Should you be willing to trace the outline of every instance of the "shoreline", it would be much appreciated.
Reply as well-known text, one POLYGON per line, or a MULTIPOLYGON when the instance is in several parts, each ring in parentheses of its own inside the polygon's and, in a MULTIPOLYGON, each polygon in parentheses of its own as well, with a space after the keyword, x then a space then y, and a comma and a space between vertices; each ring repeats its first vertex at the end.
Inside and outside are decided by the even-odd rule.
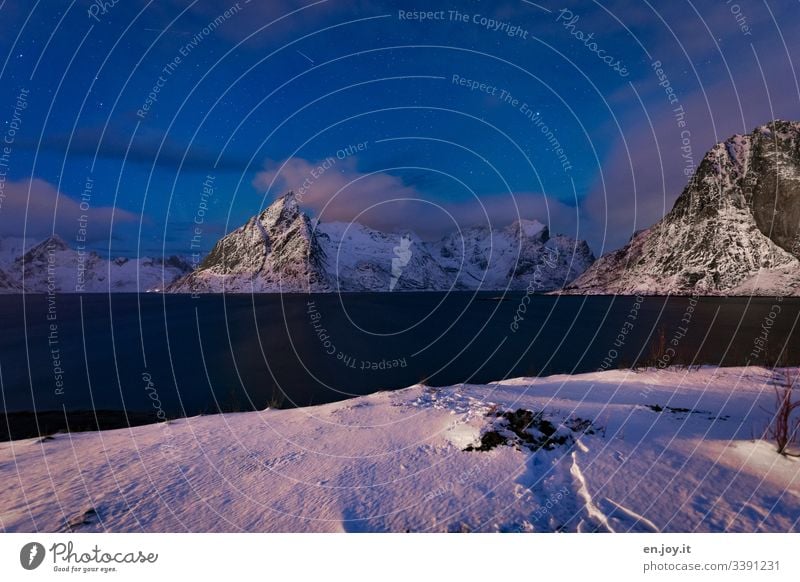
POLYGON ((765 368, 703 368, 698 370, 614 371, 509 380, 490 384, 432 388, 421 385, 308 408, 200 416, 124 430, 59 435, 47 440, 31 439, 0 444, 0 509, 7 532, 168 532, 173 531, 228 532, 578 532, 799 531, 800 461, 778 455, 773 444, 759 438, 778 376, 765 368), (768 514, 752 511, 751 507, 771 507, 768 514))
MULTIPOLYGON (((454 385, 435 386, 426 384, 415 385, 389 389, 380 388, 370 393, 317 404, 279 408, 266 407, 260 410, 229 410, 186 415, 171 415, 159 420, 155 411, 98 410, 78 409, 74 410, 16 411, 0 414, 0 444, 31 439, 44 439, 58 435, 90 433, 157 425, 193 418, 238 414, 259 413, 267 411, 302 410, 354 401, 377 394, 398 392, 420 386, 434 390, 449 388, 454 385), (9 438, 10 434, 21 434, 15 438, 9 438)), ((725 366, 709 364, 694 365, 672 364, 664 368, 650 366, 638 368, 620 367, 570 374, 550 374, 543 376, 509 378, 475 385, 489 386, 509 382, 527 381, 532 382, 568 377, 577 378, 588 375, 615 372, 638 374, 665 372, 692 372, 705 369, 726 370, 750 370, 774 373, 782 369, 795 369, 791 366, 774 368, 758 364, 725 366)))

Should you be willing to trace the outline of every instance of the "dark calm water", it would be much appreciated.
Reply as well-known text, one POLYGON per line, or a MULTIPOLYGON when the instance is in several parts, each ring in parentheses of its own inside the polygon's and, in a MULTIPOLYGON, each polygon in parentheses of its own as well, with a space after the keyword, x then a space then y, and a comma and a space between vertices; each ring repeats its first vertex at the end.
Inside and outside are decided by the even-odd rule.
POLYGON ((286 407, 324 403, 382 390, 404 387, 423 380, 432 385, 489 381, 518 376, 583 372, 642 363, 740 365, 773 360, 785 346, 790 360, 797 361, 800 333, 797 329, 800 301, 793 299, 700 298, 695 304, 690 298, 580 297, 532 296, 522 304, 523 293, 379 293, 342 295, 213 295, 196 298, 168 295, 60 295, 50 300, 45 296, 0 296, 2 407, 9 412, 81 410, 125 411, 145 419, 264 408, 271 404, 286 407))

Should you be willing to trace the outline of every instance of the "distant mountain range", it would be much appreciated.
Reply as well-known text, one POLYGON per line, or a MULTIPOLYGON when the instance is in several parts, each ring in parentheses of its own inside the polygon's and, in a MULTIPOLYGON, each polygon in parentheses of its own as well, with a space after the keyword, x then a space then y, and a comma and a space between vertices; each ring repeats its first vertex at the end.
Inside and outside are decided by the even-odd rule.
POLYGON ((105 260, 95 252, 74 250, 56 235, 30 245, 18 238, 0 239, 0 293, 43 293, 168 291, 177 293, 326 292, 437 290, 481 290, 522 289, 543 292, 564 288, 595 260, 587 244, 561 235, 551 237, 547 227, 537 221, 522 220, 500 230, 475 226, 435 242, 425 242, 412 233, 386 234, 355 223, 315 223, 300 208, 294 194, 290 191, 241 227, 221 239, 194 272, 187 260, 180 257, 105 260))
POLYGON ((766 295, 800 295, 800 122, 773 121, 745 135, 736 135, 713 147, 705 156, 692 179, 667 215, 653 226, 634 235, 625 247, 604 256, 569 286, 565 292, 579 294, 637 294, 766 295))
POLYGON ((384 233, 356 223, 317 223, 301 210, 295 195, 290 191, 245 224, 222 238, 194 271, 180 257, 105 260, 94 253, 78 253, 56 236, 28 247, 16 239, 0 239, 0 293, 45 292, 51 288, 60 292, 168 291, 177 293, 328 292, 435 290, 525 290, 574 294, 800 295, 800 123, 777 120, 717 144, 706 155, 671 211, 652 227, 636 233, 624 247, 595 260, 587 243, 561 235, 551 236, 547 227, 535 220, 520 220, 505 228, 471 227, 437 241, 424 241, 411 232, 384 233))
POLYGON ((7 238, 0 240, 0 293, 46 293, 50 291, 62 293, 86 292, 91 293, 160 291, 172 281, 190 271, 189 263, 176 255, 163 260, 154 258, 127 259, 123 257, 108 261, 91 251, 80 251, 72 249, 57 234, 37 243, 28 245, 23 239, 7 238))
POLYGON ((168 292, 197 293, 220 292, 326 292, 436 290, 472 290, 531 289, 537 291, 549 291, 562 288, 585 270, 595 260, 587 244, 561 235, 551 237, 547 227, 536 221, 519 221, 503 229, 473 227, 434 242, 427 242, 410 232, 394 234, 383 233, 356 223, 315 223, 300 209, 296 196, 289 191, 261 213, 220 240, 196 270, 168 286, 168 292))

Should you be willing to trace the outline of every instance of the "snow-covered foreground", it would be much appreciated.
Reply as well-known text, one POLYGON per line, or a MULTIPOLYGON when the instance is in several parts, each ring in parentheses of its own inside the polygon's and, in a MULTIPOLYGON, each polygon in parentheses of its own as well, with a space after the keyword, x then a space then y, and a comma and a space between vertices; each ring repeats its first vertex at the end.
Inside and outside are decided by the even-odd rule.
POLYGON ((311 408, 206 416, 124 430, 66 435, 0 444, 0 528, 7 531, 525 531, 800 531, 800 461, 779 456, 771 444, 751 438, 762 430, 774 398, 772 373, 761 368, 705 368, 693 371, 611 371, 583 375, 511 380, 489 385, 465 385, 436 389, 419 386, 311 408), (499 413, 520 409, 545 412, 534 424, 539 429, 515 435, 499 413), (509 441, 490 448, 494 435, 509 441))

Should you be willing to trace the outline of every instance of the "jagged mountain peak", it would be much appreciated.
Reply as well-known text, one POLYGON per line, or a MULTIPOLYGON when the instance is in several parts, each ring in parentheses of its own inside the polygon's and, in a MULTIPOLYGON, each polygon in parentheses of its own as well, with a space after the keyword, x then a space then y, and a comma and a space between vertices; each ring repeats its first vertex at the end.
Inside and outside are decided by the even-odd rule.
POLYGON ((742 211, 751 214, 759 231, 779 247, 796 257, 800 256, 800 123, 777 120, 758 127, 749 134, 735 135, 715 145, 705 156, 692 180, 677 201, 671 215, 692 219, 694 214, 716 214, 742 211))
POLYGON ((278 290, 290 292, 304 292, 314 289, 325 290, 329 287, 325 270, 325 252, 321 247, 309 217, 301 211, 297 198, 292 190, 275 200, 264 210, 218 241, 196 270, 171 286, 169 290, 185 292, 248 291, 256 292, 278 290))
POLYGON ((46 260, 48 254, 62 252, 70 250, 70 248, 62 238, 57 234, 52 234, 42 241, 30 247, 21 257, 17 258, 16 262, 23 264, 46 260))
POLYGON ((37 245, 31 248, 32 251, 35 248, 49 248, 57 250, 66 250, 70 248, 65 241, 57 234, 53 233, 37 245))
POLYGON ((301 211, 295 192, 291 190, 274 200, 259 216, 259 220, 266 227, 274 226, 284 222, 291 222, 304 215, 301 211))
POLYGON ((711 294, 793 294, 800 292, 800 132, 800 123, 776 120, 755 128, 751 133, 734 135, 712 147, 703 158, 695 173, 669 213, 653 226, 637 234, 621 249, 603 257, 572 284, 571 291, 592 293, 711 294))

